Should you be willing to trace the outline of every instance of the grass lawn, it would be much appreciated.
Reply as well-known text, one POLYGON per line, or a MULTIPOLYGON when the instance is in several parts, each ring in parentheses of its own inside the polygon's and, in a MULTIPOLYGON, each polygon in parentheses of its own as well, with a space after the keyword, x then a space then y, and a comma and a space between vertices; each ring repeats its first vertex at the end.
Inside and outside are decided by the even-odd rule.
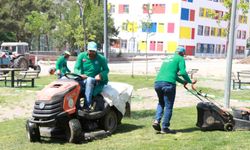
POLYGON ((124 118, 121 125, 117 129, 116 133, 109 137, 81 144, 70 144, 62 140, 52 139, 44 139, 39 143, 29 143, 26 137, 25 126, 25 119, 19 119, 3 122, 0 123, 0 149, 49 149, 57 150, 68 149, 79 149, 108 150, 117 149, 126 150, 157 149, 167 149, 171 150, 174 149, 178 150, 182 149, 189 150, 204 149, 208 150, 221 149, 219 150, 228 149, 249 149, 250 134, 246 131, 236 131, 232 132, 218 131, 202 132, 195 126, 196 120, 196 109, 193 107, 187 108, 175 109, 172 120, 172 128, 178 131, 178 133, 174 135, 170 135, 156 134, 151 126, 152 118, 155 112, 151 110, 136 111, 132 112, 131 118, 124 118))
MULTIPOLYGON (((203 149, 210 150, 218 149, 222 150, 235 149, 249 149, 250 136, 249 131, 243 131, 227 132, 223 131, 201 132, 195 125, 197 116, 195 107, 188 108, 182 108, 174 109, 174 112, 171 124, 172 129, 179 131, 176 135, 168 135, 156 134, 152 128, 151 124, 154 114, 154 110, 132 111, 131 118, 124 118, 121 125, 117 129, 116 133, 109 137, 82 144, 70 144, 62 140, 50 139, 43 139, 41 143, 29 143, 26 137, 25 122, 27 118, 23 118, 0 122, 0 150, 11 149, 49 149, 53 150, 58 149, 58 150, 79 149, 110 150, 114 149, 115 150, 119 149, 123 150, 159 149, 170 150, 174 149, 178 150, 182 149, 189 150, 203 149)), ((12 101, 19 102, 27 98, 33 98, 34 95, 47 84, 56 79, 55 76, 49 76, 45 77, 41 77, 35 81, 35 88, 26 87, 16 88, 5 87, 0 84, 0 106, 12 104, 12 101)), ((149 76, 147 81, 145 76, 136 76, 132 78, 128 75, 110 75, 110 81, 124 82, 133 85, 135 89, 149 87, 153 88, 154 76, 149 76)), ((249 90, 244 90, 240 91, 234 91, 239 98, 240 99, 250 99, 249 90)), ((217 96, 223 95, 223 91, 203 87, 202 90, 207 93, 212 93, 217 96)), ((143 101, 143 99, 138 99, 138 101, 143 101)))

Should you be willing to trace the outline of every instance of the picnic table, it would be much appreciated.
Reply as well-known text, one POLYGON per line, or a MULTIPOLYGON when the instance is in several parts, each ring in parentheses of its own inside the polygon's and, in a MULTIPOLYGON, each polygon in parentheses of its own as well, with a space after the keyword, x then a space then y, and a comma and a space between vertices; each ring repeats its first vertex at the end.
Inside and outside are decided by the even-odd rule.
MULTIPOLYGON (((11 83, 11 87, 14 87, 15 79, 15 72, 24 71, 24 69, 22 68, 0 68, 0 72, 10 72, 10 77, 11 81, 10 79, 11 83)), ((7 80, 7 79, 6 77, 5 80, 5 84, 7 80)))

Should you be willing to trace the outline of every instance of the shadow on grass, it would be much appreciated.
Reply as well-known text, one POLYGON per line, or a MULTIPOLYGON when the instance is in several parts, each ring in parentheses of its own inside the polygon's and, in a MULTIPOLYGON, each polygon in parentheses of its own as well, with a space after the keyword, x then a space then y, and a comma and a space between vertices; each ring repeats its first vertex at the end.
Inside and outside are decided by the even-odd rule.
POLYGON ((137 125, 124 123, 124 124, 119 125, 115 133, 116 134, 124 133, 139 129, 145 127, 142 125, 137 125))
POLYGON ((189 128, 181 129, 177 129, 174 131, 184 133, 188 133, 196 131, 200 131, 200 129, 196 127, 193 127, 189 128))

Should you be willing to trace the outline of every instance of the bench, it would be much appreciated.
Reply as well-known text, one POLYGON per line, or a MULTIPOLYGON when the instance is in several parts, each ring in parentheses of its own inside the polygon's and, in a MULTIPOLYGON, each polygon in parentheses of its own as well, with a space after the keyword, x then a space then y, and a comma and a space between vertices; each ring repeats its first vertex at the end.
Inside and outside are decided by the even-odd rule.
POLYGON ((238 84, 238 88, 241 89, 241 84, 250 84, 250 70, 244 70, 237 72, 236 77, 235 74, 232 74, 233 85, 233 89, 236 89, 236 84, 238 84))
POLYGON ((40 72, 39 70, 36 70, 32 71, 20 71, 20 73, 16 76, 17 86, 22 86, 22 83, 25 82, 31 82, 31 87, 34 87, 36 77, 37 79, 38 77, 40 72))
POLYGON ((2 71, 0 71, 0 81, 4 81, 6 87, 7 83, 7 77, 9 77, 8 73, 6 73, 2 71))

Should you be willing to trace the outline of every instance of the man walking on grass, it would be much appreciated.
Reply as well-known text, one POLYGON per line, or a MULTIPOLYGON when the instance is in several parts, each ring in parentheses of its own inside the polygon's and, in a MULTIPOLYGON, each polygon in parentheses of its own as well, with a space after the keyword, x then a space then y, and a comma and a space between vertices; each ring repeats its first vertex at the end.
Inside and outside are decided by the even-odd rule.
POLYGON ((157 131, 159 131, 164 134, 174 134, 177 132, 169 128, 172 115, 173 107, 175 99, 176 89, 176 81, 184 85, 184 88, 188 83, 192 84, 196 84, 196 80, 191 81, 186 71, 185 58, 184 60, 185 48, 183 47, 178 47, 175 54, 170 56, 167 56, 164 60, 157 75, 154 85, 154 87, 158 97, 158 106, 157 104, 155 119, 152 125, 153 128, 157 131), (163 117, 162 128, 160 125, 162 117, 163 117), (182 78, 178 77, 181 76, 182 78))

